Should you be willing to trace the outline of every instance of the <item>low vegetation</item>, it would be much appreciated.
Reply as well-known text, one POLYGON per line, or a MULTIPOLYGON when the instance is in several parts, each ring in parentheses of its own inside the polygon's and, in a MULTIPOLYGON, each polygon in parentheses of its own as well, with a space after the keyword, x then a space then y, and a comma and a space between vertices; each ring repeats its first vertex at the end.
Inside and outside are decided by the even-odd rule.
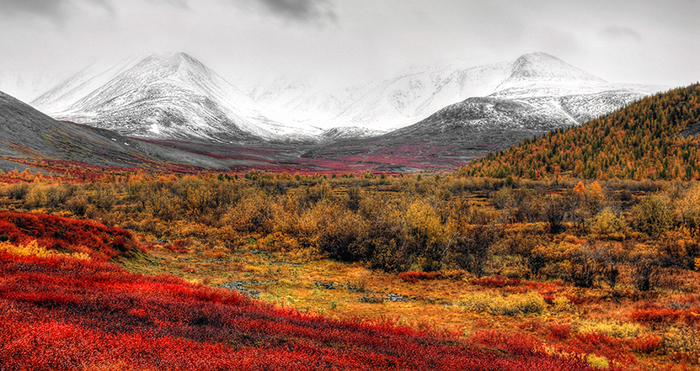
POLYGON ((59 367, 52 360, 64 353, 67 367, 118 369, 159 367, 173 370, 211 358, 208 368, 304 368, 454 369, 458 365, 500 365, 506 370, 546 362, 552 369, 633 368, 697 364, 700 348, 694 338, 700 312, 698 262, 700 187, 688 182, 613 180, 525 180, 454 177, 442 174, 397 176, 383 174, 295 175, 251 172, 244 174, 163 174, 95 170, 95 177, 45 176, 28 173, 5 173, 0 188, 0 245, 5 272, 0 285, 4 317, 5 354, 14 354, 12 368, 42 369, 59 367), (195 344, 191 353, 171 353, 185 344, 195 344), (19 344, 42 344, 27 354, 19 344), (85 341, 70 342, 75 333, 84 333, 85 341), (280 364, 265 363, 273 353, 280 364), (39 336, 54 328, 56 337, 39 336))

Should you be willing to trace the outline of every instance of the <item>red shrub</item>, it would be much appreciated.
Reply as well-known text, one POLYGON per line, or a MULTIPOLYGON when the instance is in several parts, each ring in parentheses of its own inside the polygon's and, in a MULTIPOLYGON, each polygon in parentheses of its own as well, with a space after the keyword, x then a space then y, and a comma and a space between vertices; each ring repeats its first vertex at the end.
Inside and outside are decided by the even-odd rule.
POLYGON ((639 338, 630 341, 630 345, 632 349, 639 352, 648 354, 654 351, 659 347, 661 340, 658 336, 647 336, 649 337, 639 338))
POLYGON ((520 278, 506 279, 505 277, 498 275, 494 275, 496 276, 488 277, 471 279, 470 282, 471 284, 481 286, 495 288, 500 288, 510 286, 520 286, 521 282, 520 278))
POLYGON ((657 324, 677 323, 681 322, 687 324, 693 324, 700 323, 700 315, 689 309, 682 310, 672 309, 637 309, 629 314, 630 319, 637 322, 647 324, 657 324))
POLYGON ((407 271, 409 272, 403 272, 399 273, 399 277, 405 281, 411 283, 415 283, 419 280, 430 280, 434 279, 439 278, 439 273, 433 272, 407 271))
POLYGON ((568 344, 569 350, 581 354, 594 354, 603 356, 611 360, 614 360, 623 364, 632 365, 636 363, 633 355, 629 352, 629 348, 627 342, 613 337, 598 333, 580 333, 573 336, 571 341, 568 344))
POLYGON ((569 338, 570 336, 572 326, 568 324, 552 324, 548 326, 550 332, 547 337, 551 339, 558 340, 563 340, 569 338))
POLYGON ((122 254, 128 256, 132 253, 142 250, 142 246, 134 239, 131 233, 121 228, 111 227, 92 221, 77 220, 49 215, 8 211, 0 211, 0 235, 6 235, 13 244, 26 244, 35 239, 43 247, 65 252, 87 252, 93 258, 101 260, 108 260, 122 254))

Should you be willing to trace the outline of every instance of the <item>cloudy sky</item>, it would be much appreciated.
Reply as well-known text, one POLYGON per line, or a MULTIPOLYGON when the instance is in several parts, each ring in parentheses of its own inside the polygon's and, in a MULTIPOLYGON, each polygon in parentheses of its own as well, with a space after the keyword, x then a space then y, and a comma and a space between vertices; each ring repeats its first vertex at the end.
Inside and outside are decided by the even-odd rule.
POLYGON ((99 60, 114 60, 166 51, 183 51, 191 54, 232 82, 242 78, 288 75, 309 75, 339 83, 380 77, 402 68, 445 60, 458 60, 468 66, 514 59, 524 53, 540 51, 549 53, 609 81, 657 84, 679 86, 700 80, 700 0, 300 0, 0 0, 0 74, 18 73, 28 81, 30 77, 65 76, 99 60))

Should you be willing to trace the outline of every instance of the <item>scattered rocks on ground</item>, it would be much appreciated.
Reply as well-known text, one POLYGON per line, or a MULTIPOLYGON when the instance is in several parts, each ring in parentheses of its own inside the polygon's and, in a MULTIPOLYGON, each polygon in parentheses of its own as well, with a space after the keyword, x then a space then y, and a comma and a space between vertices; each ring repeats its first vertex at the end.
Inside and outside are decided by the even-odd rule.
POLYGON ((340 284, 333 282, 325 283, 321 281, 315 281, 314 286, 321 289, 330 290, 341 288, 345 288, 351 292, 355 292, 366 293, 357 300, 366 303, 400 302, 417 301, 426 301, 432 304, 448 305, 448 306, 453 304, 452 302, 446 299, 433 298, 429 296, 417 295, 408 296, 399 294, 391 293, 384 295, 362 288, 358 288, 349 284, 340 284))
POLYGON ((383 297, 375 296, 363 296, 359 298, 358 301, 365 303, 382 303, 385 301, 383 297))
POLYGON ((391 293, 386 296, 386 301, 398 302, 402 302, 409 301, 410 298, 406 296, 391 293))
POLYGON ((236 281, 224 283, 220 284, 219 286, 230 290, 234 290, 247 295, 254 299, 260 299, 261 291, 247 289, 245 286, 256 285, 261 285, 273 283, 278 283, 278 280, 269 280, 267 281, 236 281))

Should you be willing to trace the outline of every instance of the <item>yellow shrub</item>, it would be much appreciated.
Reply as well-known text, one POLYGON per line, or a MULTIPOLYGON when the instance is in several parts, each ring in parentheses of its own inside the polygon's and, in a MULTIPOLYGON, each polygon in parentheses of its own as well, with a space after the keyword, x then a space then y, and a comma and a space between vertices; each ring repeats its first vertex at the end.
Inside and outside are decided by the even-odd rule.
POLYGON ((255 274, 261 274, 265 273, 265 269, 261 267, 249 265, 245 265, 244 270, 246 272, 252 273, 255 274))
POLYGON ((609 208, 606 208, 589 221, 589 222, 593 231, 599 235, 614 239, 624 239, 627 230, 627 226, 623 218, 617 215, 609 208))
POLYGON ((559 243, 552 243, 545 245, 539 245, 534 248, 531 254, 539 254, 543 256, 550 261, 558 261, 563 260, 569 257, 570 253, 578 247, 576 244, 569 242, 564 241, 559 243))
POLYGON ((606 357, 600 356, 600 357, 592 354, 588 354, 587 361, 590 366, 595 368, 602 369, 608 369, 609 367, 609 362, 606 357))
POLYGON ((565 296, 560 296, 556 298, 555 298, 553 302, 554 307, 556 312, 557 311, 570 311, 572 308, 572 306, 569 299, 565 296))
POLYGON ((26 196, 25 201, 29 207, 33 208, 37 208, 46 206, 49 202, 48 189, 49 187, 42 184, 34 183, 36 184, 32 184, 31 188, 26 196))
POLYGON ((0 242, 0 252, 6 252, 14 255, 25 256, 35 256, 43 258, 62 255, 63 256, 68 256, 79 259, 88 260, 90 259, 89 255, 83 252, 75 252, 71 254, 64 254, 39 246, 36 240, 35 240, 25 245, 14 245, 9 242, 0 242))
POLYGON ((613 322, 603 322, 583 321, 578 328, 578 332, 583 333, 597 333, 617 338, 626 338, 630 339, 635 338, 640 334, 643 329, 639 324, 627 322, 623 323, 613 322))

